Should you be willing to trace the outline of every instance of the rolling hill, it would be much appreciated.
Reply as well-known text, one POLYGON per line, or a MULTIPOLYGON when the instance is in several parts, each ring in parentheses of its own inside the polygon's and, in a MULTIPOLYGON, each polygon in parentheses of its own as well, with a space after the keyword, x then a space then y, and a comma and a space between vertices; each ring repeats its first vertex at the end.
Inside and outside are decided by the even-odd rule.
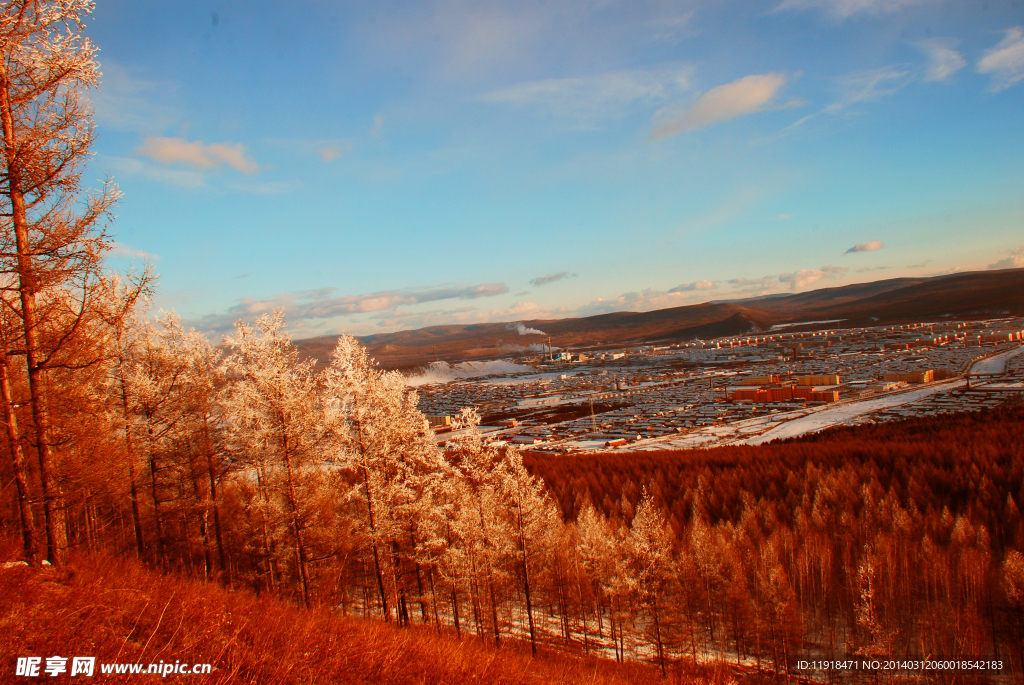
MULTIPOLYGON (((994 271, 972 272, 925 278, 898 278, 790 294, 699 304, 645 312, 619 312, 579 318, 522 321, 525 326, 545 333, 520 335, 513 324, 499 323, 439 326, 359 337, 372 355, 386 368, 407 368, 439 360, 454 362, 507 356, 530 351, 530 346, 546 344, 549 335, 555 348, 598 348, 666 341, 676 342, 766 331, 775 325, 828 320, 842 320, 842 326, 878 325, 943 318, 974 318, 1024 314, 1024 268, 994 271)), ((323 336, 295 342, 301 353, 327 363, 338 336, 323 336)))

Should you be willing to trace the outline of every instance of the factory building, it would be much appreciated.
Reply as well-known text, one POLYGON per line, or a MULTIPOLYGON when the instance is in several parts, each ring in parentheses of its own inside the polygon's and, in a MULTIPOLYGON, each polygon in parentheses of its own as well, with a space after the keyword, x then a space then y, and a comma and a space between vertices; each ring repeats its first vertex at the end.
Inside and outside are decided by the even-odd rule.
POLYGON ((779 376, 775 375, 770 375, 768 376, 752 376, 745 378, 741 381, 741 385, 748 386, 759 386, 777 384, 779 383, 779 376))
POLYGON ((788 386, 784 387, 761 389, 738 389, 733 391, 729 397, 734 401, 751 401, 761 403, 787 402, 797 400, 812 402, 836 402, 840 399, 838 391, 828 390, 810 386, 788 386))
POLYGON ((935 376, 934 370, 929 369, 919 371, 905 372, 885 373, 883 380, 887 382, 927 383, 932 382, 935 376))
POLYGON ((800 376, 795 379, 796 384, 800 386, 835 386, 840 385, 840 377, 837 375, 810 375, 808 376, 800 376))

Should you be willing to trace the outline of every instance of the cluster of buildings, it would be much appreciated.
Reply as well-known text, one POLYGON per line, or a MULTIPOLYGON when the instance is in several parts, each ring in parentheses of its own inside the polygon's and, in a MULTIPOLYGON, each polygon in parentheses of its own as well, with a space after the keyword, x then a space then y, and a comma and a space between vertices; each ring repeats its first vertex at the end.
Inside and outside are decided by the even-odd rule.
POLYGON ((761 403, 778 402, 791 402, 795 400, 804 400, 810 402, 839 402, 839 392, 834 389, 840 385, 839 375, 797 376, 786 379, 776 375, 744 377, 741 381, 741 386, 757 386, 731 388, 729 398, 734 401, 749 401, 761 403))
MULTIPOLYGON (((815 405, 853 402, 896 393, 964 375, 973 362, 986 354, 1020 345, 1024 319, 981 322, 947 322, 885 327, 776 332, 679 344, 566 353, 529 360, 532 371, 514 376, 471 379, 418 387, 420 409, 431 418, 442 442, 459 426, 451 425, 463 407, 473 406, 482 416, 492 438, 554 451, 601 448, 638 440, 675 436, 764 416, 804 410, 815 405)), ((878 416, 882 419, 982 408, 1008 400, 1007 392, 996 396, 974 386, 971 392, 936 394, 878 416)), ((1009 363, 1007 374, 1017 373, 1024 361, 1009 363)))

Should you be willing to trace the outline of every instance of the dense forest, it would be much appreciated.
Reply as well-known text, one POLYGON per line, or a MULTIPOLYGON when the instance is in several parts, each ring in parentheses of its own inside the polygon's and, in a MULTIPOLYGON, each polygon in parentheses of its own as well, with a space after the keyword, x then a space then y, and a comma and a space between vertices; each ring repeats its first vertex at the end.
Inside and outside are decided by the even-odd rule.
POLYGON ((281 313, 242 323, 217 347, 169 313, 147 317, 154 282, 149 269, 118 275, 105 266, 112 242, 107 230, 118 192, 110 183, 90 194, 80 182, 95 133, 83 91, 97 83, 95 48, 79 34, 90 2, 7 2, 0 15, 0 113, 4 153, 0 165, 0 346, 0 403, 5 431, 0 444, 0 524, 30 566, 63 566, 80 551, 134 557, 156 570, 271 595, 305 609, 381 619, 402 626, 426 624, 494 646, 510 640, 625 660, 647 660, 665 672, 680 662, 717 662, 789 676, 797 659, 837 655, 998 656, 1021 673, 1024 650, 1024 561, 1020 527, 1022 410, 833 433, 791 444, 659 455, 618 454, 547 461, 483 441, 473 409, 462 415, 470 430, 440 448, 401 373, 381 371, 355 339, 342 336, 325 368, 299 358, 281 313))
POLYGON ((681 653, 753 654, 772 660, 848 654, 978 656, 1000 657, 1021 675, 1024 586, 1024 531, 1018 506, 1024 493, 1024 407, 1017 405, 993 411, 832 430, 796 440, 756 447, 736 446, 705 450, 590 455, 556 460, 528 454, 526 465, 543 478, 568 519, 578 527, 611 523, 625 540, 627 526, 651 504, 663 513, 672 549, 664 602, 675 608, 671 620, 674 648, 681 653))

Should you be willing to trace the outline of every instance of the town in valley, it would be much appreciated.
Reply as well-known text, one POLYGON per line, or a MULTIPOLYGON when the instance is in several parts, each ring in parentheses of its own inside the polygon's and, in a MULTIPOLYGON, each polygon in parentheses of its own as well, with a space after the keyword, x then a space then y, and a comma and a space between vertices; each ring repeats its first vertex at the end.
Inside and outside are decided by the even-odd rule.
POLYGON ((555 454, 620 449, 671 449, 757 443, 819 431, 830 426, 851 425, 992 408, 1024 397, 1024 317, 969 321, 925 322, 875 327, 845 328, 838 321, 784 324, 762 333, 672 344, 564 349, 545 341, 541 355, 523 355, 492 365, 499 373, 487 373, 490 363, 432 364, 409 380, 418 387, 419 405, 441 444, 460 434, 462 409, 474 408, 480 416, 488 439, 555 454))

